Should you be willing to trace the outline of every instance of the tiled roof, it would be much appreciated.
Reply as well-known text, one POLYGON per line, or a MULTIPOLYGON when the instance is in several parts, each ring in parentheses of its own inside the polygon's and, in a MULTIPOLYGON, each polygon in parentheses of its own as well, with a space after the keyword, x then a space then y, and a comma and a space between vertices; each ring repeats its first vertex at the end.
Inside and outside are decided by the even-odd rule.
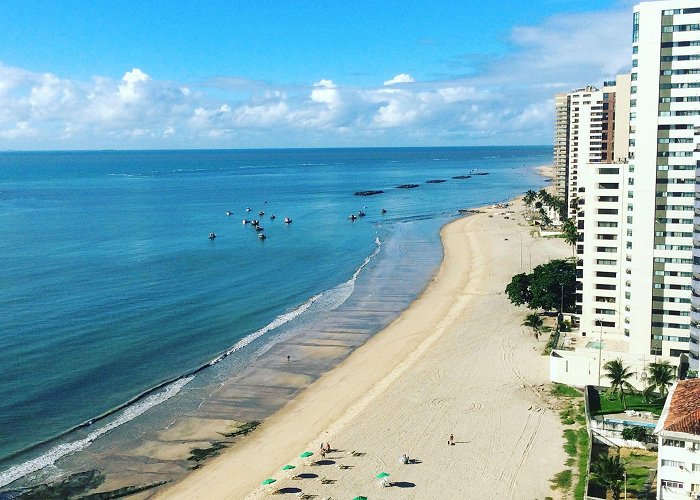
POLYGON ((663 425, 664 430, 700 435, 700 379, 691 379, 679 381, 673 393, 671 402, 670 402, 668 415, 663 425))

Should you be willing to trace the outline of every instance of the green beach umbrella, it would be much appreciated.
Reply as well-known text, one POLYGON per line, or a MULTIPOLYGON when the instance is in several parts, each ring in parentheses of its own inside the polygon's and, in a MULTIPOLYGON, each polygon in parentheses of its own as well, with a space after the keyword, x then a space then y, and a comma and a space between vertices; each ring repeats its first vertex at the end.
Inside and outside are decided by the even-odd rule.
POLYGON ((281 469, 284 470, 288 470, 295 469, 295 466, 293 465, 286 465, 281 469))
POLYGON ((385 472, 382 472, 376 476, 377 479, 381 479, 390 476, 390 474, 385 472))
POLYGON ((261 484, 266 485, 271 484, 277 481, 275 480, 277 479, 270 478, 263 480, 261 484))
POLYGON ((353 499, 354 500, 367 500, 367 497, 363 496, 358 496, 353 499))
POLYGON ((301 458, 305 458, 309 457, 313 455, 313 453, 309 451, 304 451, 300 456, 301 458))

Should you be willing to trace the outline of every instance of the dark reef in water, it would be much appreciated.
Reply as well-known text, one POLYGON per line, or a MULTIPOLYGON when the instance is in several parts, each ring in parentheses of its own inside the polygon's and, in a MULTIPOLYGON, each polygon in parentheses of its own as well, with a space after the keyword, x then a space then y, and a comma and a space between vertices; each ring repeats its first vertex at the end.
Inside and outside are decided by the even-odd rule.
POLYGON ((487 172, 479 172, 477 173, 472 174, 474 175, 481 176, 488 175, 491 173, 487 172))
POLYGON ((454 179, 467 179, 471 178, 471 175, 460 175, 452 177, 454 179))
POLYGON ((447 182, 446 181, 445 179, 433 179, 431 180, 426 181, 426 184, 435 184, 447 182))
POLYGON ((355 196, 371 196, 381 194, 385 192, 382 190, 368 190, 366 191, 359 191, 354 193, 355 196))
POLYGON ((399 189, 410 189, 419 187, 419 185, 417 184, 403 184, 396 187, 399 189))
POLYGON ((168 481, 162 481, 140 485, 129 486, 110 491, 88 494, 88 492, 97 488, 105 482, 105 476, 103 472, 96 470, 90 470, 70 475, 59 482, 38 485, 19 492, 10 491, 4 492, 10 498, 21 500, 41 500, 75 498, 86 500, 102 500, 120 498, 136 494, 164 484, 168 481))

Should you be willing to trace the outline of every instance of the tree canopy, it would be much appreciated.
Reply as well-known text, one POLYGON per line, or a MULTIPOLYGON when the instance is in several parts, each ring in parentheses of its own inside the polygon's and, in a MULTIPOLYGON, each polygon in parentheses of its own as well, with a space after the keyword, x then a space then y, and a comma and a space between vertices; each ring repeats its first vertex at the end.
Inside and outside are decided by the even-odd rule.
POLYGON ((658 392, 662 399, 667 396, 669 389, 676 377, 675 374, 675 368, 667 361, 661 361, 659 362, 650 364, 647 370, 648 371, 647 382, 650 385, 646 388, 645 395, 646 399, 650 400, 654 392, 658 392))
POLYGON ((593 481, 611 491, 614 499, 619 500, 622 487, 625 475, 625 464, 621 461, 619 456, 600 455, 591 463, 590 470, 593 481))
POLYGON ((632 377, 634 374, 628 366, 624 366, 621 358, 617 358, 616 360, 612 360, 605 363, 604 367, 606 371, 605 377, 609 379, 610 384, 609 393, 620 392, 620 399, 623 405, 623 409, 626 410, 625 392, 631 393, 634 392, 634 388, 628 379, 632 377))
POLYGON ((563 305, 564 311, 573 311, 575 306, 576 274, 575 262, 557 259, 535 267, 532 273, 528 274, 522 273, 514 276, 505 291, 511 302, 516 305, 527 305, 529 309, 559 310, 563 297, 563 305))

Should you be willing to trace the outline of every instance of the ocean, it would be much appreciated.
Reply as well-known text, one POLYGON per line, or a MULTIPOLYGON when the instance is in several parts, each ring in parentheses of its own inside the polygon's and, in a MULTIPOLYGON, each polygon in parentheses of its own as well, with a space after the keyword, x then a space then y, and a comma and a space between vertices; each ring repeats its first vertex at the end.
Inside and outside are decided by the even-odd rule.
MULTIPOLYGON (((192 414, 204 406, 212 387, 248 373, 259 360, 285 347, 296 359, 303 354, 284 343, 314 331, 318 336, 341 325, 359 335, 342 354, 322 364, 308 361, 305 369, 313 380, 396 317, 424 288, 442 259, 438 229, 458 215, 457 210, 504 201, 529 189, 540 189, 546 182, 532 167, 551 163, 551 146, 513 147, 53 152, 0 152, 0 487, 46 480, 83 466, 96 451, 127 446, 135 439, 166 426, 178 414, 192 414), (384 190, 375 196, 354 196, 355 191, 384 190), (241 220, 260 219, 261 233, 241 220), (417 184, 415 188, 397 189, 404 184, 417 184), (362 211, 366 216, 349 220, 362 211)), ((261 395, 231 412, 264 417, 283 403, 261 395)), ((296 389, 285 391, 284 398, 292 397, 296 389)))

